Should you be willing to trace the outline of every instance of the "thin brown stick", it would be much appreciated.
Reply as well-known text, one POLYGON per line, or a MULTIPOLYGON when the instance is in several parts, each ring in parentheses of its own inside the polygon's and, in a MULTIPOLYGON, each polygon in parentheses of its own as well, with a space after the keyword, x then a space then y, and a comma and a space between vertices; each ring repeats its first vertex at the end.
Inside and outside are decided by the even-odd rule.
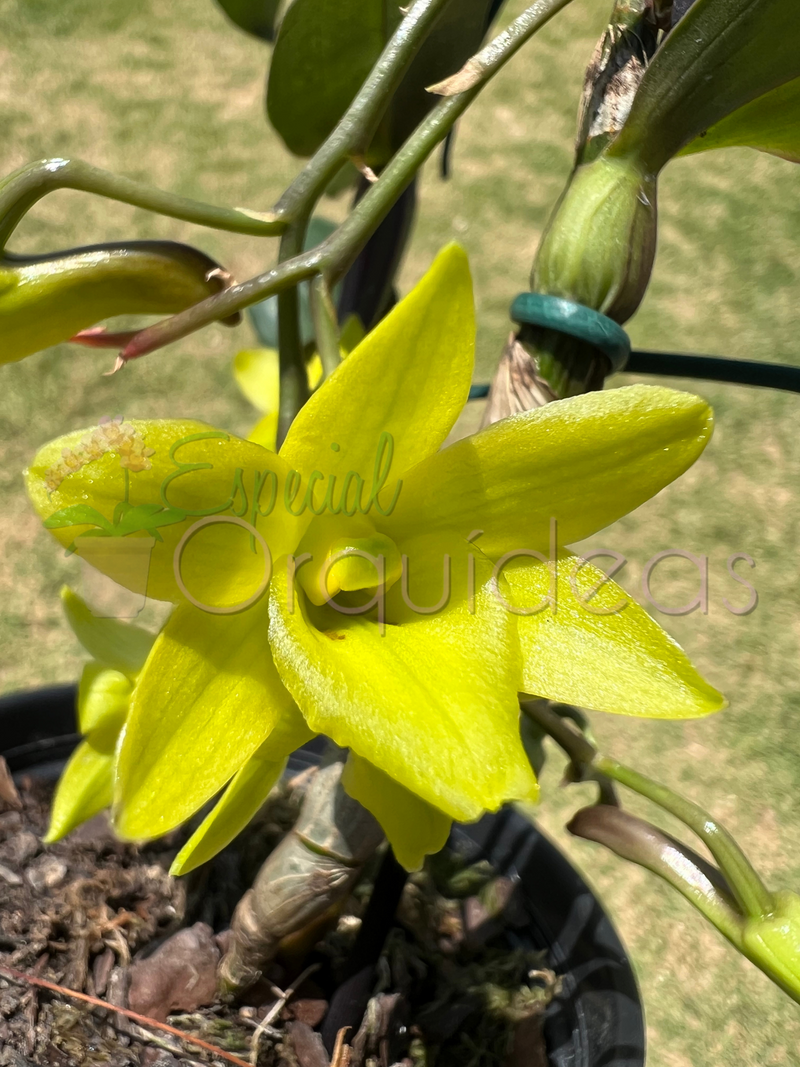
POLYGON ((331 1067, 349 1067, 352 1051, 351 1046, 347 1045, 345 1041, 346 1034, 351 1027, 345 1026, 338 1031, 331 1061, 331 1067))
POLYGON ((122 1015, 141 1025, 148 1026, 166 1032, 240 1067, 252 1067, 248 1062, 212 1044, 172 1026, 125 1008, 119 1007, 103 1000, 19 971, 0 963, 0 973, 16 981, 43 989, 102 1008, 108 1011, 122 1015))
POLYGON ((278 998, 257 1027, 254 1033, 251 1044, 251 1067, 256 1067, 259 1051, 259 1042, 262 1034, 270 1030, 272 1024, 295 993, 302 985, 309 976, 319 970, 321 964, 315 963, 307 967, 293 983, 284 991, 274 986, 270 987, 278 998))

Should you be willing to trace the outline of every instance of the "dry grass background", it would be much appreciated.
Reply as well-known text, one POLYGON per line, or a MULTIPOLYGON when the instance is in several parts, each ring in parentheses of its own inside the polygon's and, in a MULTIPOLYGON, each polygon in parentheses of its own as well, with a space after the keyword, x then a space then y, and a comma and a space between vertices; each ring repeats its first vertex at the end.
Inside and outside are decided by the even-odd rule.
MULTIPOLYGON (((652 775, 676 784, 726 821, 775 887, 800 888, 800 774, 797 550, 800 397, 719 385, 681 383, 705 395, 717 408, 717 433, 701 461, 681 481, 594 541, 630 558, 622 577, 636 593, 644 563, 660 550, 677 548, 710 557, 710 612, 661 620, 730 699, 730 709, 708 721, 672 724, 594 716, 595 731, 604 748, 652 775), (739 550, 754 557, 759 607, 745 618, 727 612, 722 597, 741 605, 748 595, 727 576, 726 559, 739 550)), ((263 122, 262 94, 268 49, 231 28, 211 1, 0 0, 0 174, 41 156, 72 155, 194 197, 266 209, 298 169, 263 122)), ((63 346, 4 369, 0 402, 0 604, 0 690, 75 678, 82 655, 60 616, 56 591, 74 573, 34 518, 22 492, 21 471, 37 447, 51 437, 118 412, 130 417, 198 416, 242 433, 254 418, 229 376, 230 357, 252 340, 247 325, 234 332, 216 326, 147 358, 111 379, 100 377, 110 357, 63 346)), ((456 237, 471 255, 480 323, 476 378, 489 376, 508 329, 507 306, 524 286, 539 233, 568 172, 579 81, 609 7, 608 0, 577 0, 488 88, 458 129, 453 180, 440 183, 434 163, 425 168, 420 224, 403 270, 404 289, 421 274, 442 242, 456 237)), ((745 150, 674 162, 662 178, 660 248, 650 292, 630 329, 636 345, 793 362, 800 358, 797 250, 800 239, 800 170, 745 150)), ((560 826, 589 795, 580 787, 558 789, 560 759, 555 752, 546 773, 541 822, 559 839, 604 897, 636 964, 647 1009, 650 1067, 766 1067, 800 1064, 800 1017, 797 1007, 722 942, 687 906, 643 871, 625 869, 589 844, 567 840, 560 826)), ((14 248, 39 251, 102 240, 157 236, 193 241, 245 278, 271 261, 272 244, 206 231, 80 194, 62 191, 37 207, 18 232, 14 248)), ((655 585, 661 602, 679 604, 692 587, 687 564, 665 564, 655 585)), ((343 206, 325 204, 322 211, 339 215, 343 206)))

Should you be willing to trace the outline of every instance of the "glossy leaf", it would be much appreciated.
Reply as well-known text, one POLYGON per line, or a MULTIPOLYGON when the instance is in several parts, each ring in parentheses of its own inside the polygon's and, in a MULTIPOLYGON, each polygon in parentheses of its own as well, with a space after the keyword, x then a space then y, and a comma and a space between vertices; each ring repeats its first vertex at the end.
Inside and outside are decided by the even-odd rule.
POLYGON ((95 246, 70 250, 48 256, 24 257, 7 254, 0 256, 0 363, 12 362, 67 340, 80 331, 106 318, 124 314, 164 314, 178 312, 220 290, 224 283, 217 277, 207 278, 219 266, 206 255, 190 247, 172 242, 143 241, 95 246))
POLYGON ((682 150, 681 156, 720 148, 741 146, 754 148, 796 162, 800 162, 800 78, 796 78, 757 98, 705 131, 682 150))
POLYGON ((446 814, 426 802, 370 763, 350 752, 341 781, 348 794, 357 800, 375 816, 384 831, 398 862, 409 871, 420 870, 426 855, 433 854, 441 850, 447 842, 452 822, 446 814))
POLYGON ((62 606, 70 626, 81 644, 98 663, 133 678, 143 666, 156 637, 141 627, 110 618, 96 618, 84 600, 65 585, 61 591, 62 606))
MULTIPOLYGON (((401 5, 391 0, 341 0, 336 5, 323 0, 294 0, 281 25, 270 71, 267 101, 269 118, 289 149, 299 155, 311 155, 331 132, 348 107, 399 24, 402 14, 401 5)), ((468 58, 479 49, 493 14, 499 6, 494 0, 460 0, 447 6, 417 52, 401 82, 367 152, 367 160, 374 166, 383 166, 436 103, 436 97, 425 89, 460 70, 468 58)))
POLYGON ((680 648, 623 589, 590 564, 564 552, 559 556, 555 580, 550 565, 529 557, 518 557, 502 569, 510 590, 508 601, 515 609, 529 612, 542 605, 542 610, 518 616, 518 630, 523 660, 523 685, 525 692, 595 710, 656 718, 691 718, 717 711, 725 706, 724 698, 699 675, 680 648))
POLYGON ((399 5, 391 0, 340 0, 336 4, 324 0, 294 0, 283 19, 273 53, 267 93, 267 108, 270 121, 291 151, 300 156, 311 155, 334 128, 367 76, 401 18, 399 5))
POLYGON ((269 42, 273 41, 275 36, 276 20, 281 0, 216 0, 219 5, 228 17, 234 24, 252 35, 269 42))
POLYGON ((159 636, 136 685, 118 763, 114 805, 115 827, 125 839, 155 838, 178 825, 205 803, 242 767, 293 704, 281 682, 268 649, 266 604, 262 604, 232 617, 210 615, 187 604, 176 609, 159 636))
POLYGON ((174 875, 184 875, 210 859, 225 847, 246 827, 262 806, 285 768, 287 757, 314 736, 296 709, 292 707, 279 721, 270 735, 236 774, 215 806, 176 857, 170 873, 174 875))
POLYGON ((438 97, 427 89, 459 71, 467 60, 479 50, 491 22, 502 4, 494 0, 457 0, 447 5, 417 53, 392 100, 388 118, 391 150, 397 151, 434 105, 438 97))
POLYGON ((756 98, 789 81, 800 77, 800 28, 796 0, 696 0, 666 38, 647 69, 622 132, 607 152, 610 156, 631 155, 638 159, 647 171, 656 174, 670 158, 702 132, 756 98))

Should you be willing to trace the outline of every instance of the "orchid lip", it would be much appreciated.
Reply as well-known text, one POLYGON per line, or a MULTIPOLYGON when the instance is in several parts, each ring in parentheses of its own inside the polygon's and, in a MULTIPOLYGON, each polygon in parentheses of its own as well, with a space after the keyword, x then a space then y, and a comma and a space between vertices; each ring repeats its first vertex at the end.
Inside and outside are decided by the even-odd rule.
POLYGON ((347 592, 368 591, 379 589, 384 592, 398 581, 402 573, 402 558, 393 540, 384 534, 374 533, 365 537, 342 536, 331 541, 321 566, 298 570, 298 580, 310 600, 318 606, 327 602, 340 591, 347 592))

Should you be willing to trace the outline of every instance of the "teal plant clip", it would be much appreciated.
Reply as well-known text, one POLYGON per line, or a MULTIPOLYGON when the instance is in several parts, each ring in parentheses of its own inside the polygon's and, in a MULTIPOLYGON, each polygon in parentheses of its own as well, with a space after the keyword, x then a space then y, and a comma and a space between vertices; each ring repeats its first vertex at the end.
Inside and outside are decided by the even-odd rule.
POLYGON ((594 346, 604 354, 611 364, 610 374, 621 371, 626 365, 631 352, 631 343, 626 331, 617 323, 607 316, 584 305, 565 299, 546 294, 526 292, 516 296, 511 306, 510 317, 516 323, 551 329, 570 336, 594 346))

